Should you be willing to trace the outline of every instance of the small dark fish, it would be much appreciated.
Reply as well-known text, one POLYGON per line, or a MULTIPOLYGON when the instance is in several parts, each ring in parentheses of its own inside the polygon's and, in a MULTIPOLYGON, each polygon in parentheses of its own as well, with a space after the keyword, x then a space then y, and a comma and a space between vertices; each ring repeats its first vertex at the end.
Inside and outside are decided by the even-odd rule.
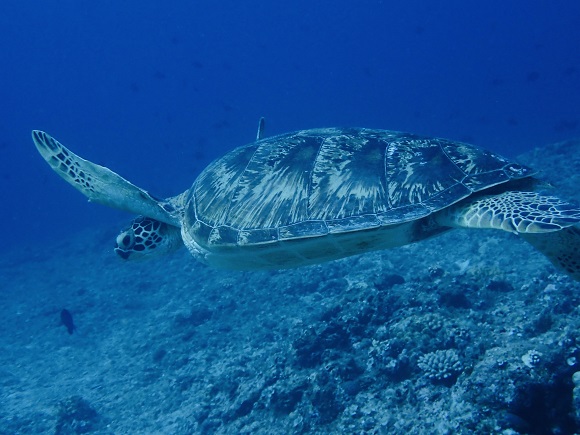
POLYGON ((65 326, 66 327, 69 334, 73 334, 73 333, 76 328, 74 324, 72 314, 67 309, 63 309, 61 312, 60 316, 61 320, 61 324, 65 326))

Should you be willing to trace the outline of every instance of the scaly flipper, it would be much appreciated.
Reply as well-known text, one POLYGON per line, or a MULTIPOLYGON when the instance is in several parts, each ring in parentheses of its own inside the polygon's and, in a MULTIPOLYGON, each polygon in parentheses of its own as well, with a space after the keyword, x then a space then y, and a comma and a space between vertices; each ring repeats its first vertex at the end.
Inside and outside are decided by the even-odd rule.
POLYGON ((59 175, 92 201, 111 207, 146 216, 174 226, 180 227, 179 213, 169 203, 157 200, 144 190, 134 185, 114 172, 105 167, 87 161, 73 153, 48 134, 34 129, 32 133, 33 140, 41 155, 53 169, 59 175))
POLYGON ((562 200, 556 197, 544 195, 536 192, 509 191, 497 195, 469 198, 439 212, 435 219, 440 225, 452 227, 475 228, 493 228, 515 233, 519 235, 547 257, 554 265, 568 274, 574 279, 580 281, 580 230, 573 225, 580 223, 580 207, 562 200))
POLYGON ((580 281, 580 229, 576 227, 572 226, 559 231, 541 234, 521 234, 522 237, 538 250, 544 254, 554 265, 568 274, 575 280, 580 281))
POLYGON ((442 211, 436 215, 437 222, 442 226, 470 228, 489 228, 498 229, 514 233, 543 233, 561 230, 580 222, 580 207, 562 200, 558 198, 531 191, 509 191, 495 195, 476 197, 470 197, 442 211))

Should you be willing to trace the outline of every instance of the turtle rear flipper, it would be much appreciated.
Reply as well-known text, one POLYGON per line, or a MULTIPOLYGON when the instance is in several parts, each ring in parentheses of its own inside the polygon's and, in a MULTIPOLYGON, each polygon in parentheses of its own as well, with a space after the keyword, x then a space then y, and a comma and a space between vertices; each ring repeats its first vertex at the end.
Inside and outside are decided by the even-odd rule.
POLYGON ((171 205, 156 199, 144 190, 134 185, 108 168, 90 162, 73 153, 45 132, 34 130, 32 134, 33 141, 42 156, 55 172, 87 197, 91 201, 133 213, 144 215, 175 226, 180 226, 179 217, 171 205))
POLYGON ((580 228, 572 226, 562 230, 548 233, 525 233, 520 236, 541 252, 558 268, 570 275, 575 280, 580 281, 580 228))
POLYGON ((536 192, 520 191, 508 191, 499 194, 477 197, 471 197, 439 212, 436 216, 436 220, 441 226, 469 228, 489 228, 498 229, 518 234, 546 256, 553 264, 564 271, 576 280, 580 280, 580 228, 573 226, 580 223, 580 207, 557 198, 536 192))
POLYGON ((491 195, 470 197, 438 213, 436 219, 440 225, 455 228, 489 228, 498 229, 518 234, 527 233, 544 233, 561 230, 580 222, 580 207, 555 197, 532 191, 507 191, 496 195, 491 195))

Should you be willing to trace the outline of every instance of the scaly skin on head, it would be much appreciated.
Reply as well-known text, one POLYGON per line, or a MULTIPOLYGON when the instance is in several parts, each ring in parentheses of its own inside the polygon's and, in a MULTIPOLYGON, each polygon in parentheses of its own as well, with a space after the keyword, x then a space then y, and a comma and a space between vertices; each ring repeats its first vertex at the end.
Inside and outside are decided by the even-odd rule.
POLYGON ((114 251, 122 258, 126 260, 143 259, 163 255, 176 250, 184 246, 179 228, 147 217, 140 216, 132 221, 131 225, 117 236, 114 251))

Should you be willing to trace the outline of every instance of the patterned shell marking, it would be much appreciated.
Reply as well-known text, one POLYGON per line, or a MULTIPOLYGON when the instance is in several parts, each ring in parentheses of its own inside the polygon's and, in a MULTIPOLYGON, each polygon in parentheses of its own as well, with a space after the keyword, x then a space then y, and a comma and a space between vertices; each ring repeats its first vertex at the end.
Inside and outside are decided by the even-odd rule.
POLYGON ((212 164, 200 175, 190 190, 185 219, 185 227, 200 243, 209 245, 256 244, 374 228, 414 220, 446 207, 477 191, 514 179, 534 175, 529 168, 513 163, 498 155, 461 143, 383 130, 331 128, 301 131, 265 139, 234 150, 212 164))

